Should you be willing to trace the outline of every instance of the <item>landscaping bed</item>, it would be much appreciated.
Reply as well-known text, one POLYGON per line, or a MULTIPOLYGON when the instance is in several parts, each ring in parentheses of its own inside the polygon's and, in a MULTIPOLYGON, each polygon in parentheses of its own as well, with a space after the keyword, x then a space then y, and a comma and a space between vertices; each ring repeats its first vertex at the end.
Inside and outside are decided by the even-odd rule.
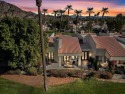
MULTIPOLYGON (((36 76, 21 75, 1 75, 0 77, 3 78, 13 81, 28 85, 35 87, 41 87, 43 84, 43 76, 40 75, 36 76)), ((53 77, 48 77, 47 80, 48 78, 48 82, 49 86, 62 85, 63 84, 70 83, 76 80, 78 78, 69 77, 65 78, 53 77)))

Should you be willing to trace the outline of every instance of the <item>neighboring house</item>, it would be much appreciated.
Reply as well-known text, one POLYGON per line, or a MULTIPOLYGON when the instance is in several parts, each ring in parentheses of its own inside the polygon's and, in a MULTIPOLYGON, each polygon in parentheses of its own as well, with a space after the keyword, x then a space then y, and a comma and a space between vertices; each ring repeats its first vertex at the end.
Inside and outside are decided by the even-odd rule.
POLYGON ((80 35, 84 38, 82 39, 83 41, 82 47, 83 47, 82 51, 85 51, 83 50, 87 49, 86 52, 88 49, 88 53, 91 53, 91 56, 97 59, 101 62, 106 62, 108 60, 114 60, 118 62, 119 61, 125 61, 125 50, 113 36, 100 36, 88 34, 89 35, 80 35), (89 46, 86 46, 87 45, 89 46))

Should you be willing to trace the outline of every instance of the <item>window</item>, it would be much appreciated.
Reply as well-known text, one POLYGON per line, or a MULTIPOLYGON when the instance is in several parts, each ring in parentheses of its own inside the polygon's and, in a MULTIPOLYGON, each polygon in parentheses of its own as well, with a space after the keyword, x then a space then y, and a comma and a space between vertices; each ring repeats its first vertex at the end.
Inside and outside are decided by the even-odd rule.
POLYGON ((72 59, 75 59, 74 55, 73 57, 72 55, 72 59))
POLYGON ((67 56, 67 61, 69 61, 69 56, 67 56))
POLYGON ((82 60, 87 60, 89 57, 89 52, 82 52, 82 60))
POLYGON ((49 60, 50 59, 54 59, 54 55, 53 52, 49 52, 48 55, 49 60))
POLYGON ((48 55, 49 59, 51 58, 50 53, 49 51, 48 55))
POLYGON ((69 61, 69 56, 64 56, 64 61, 69 61))
POLYGON ((54 59, 53 56, 54 58, 53 51, 51 54, 51 59, 54 59))
POLYGON ((64 61, 66 61, 66 56, 64 56, 64 61))

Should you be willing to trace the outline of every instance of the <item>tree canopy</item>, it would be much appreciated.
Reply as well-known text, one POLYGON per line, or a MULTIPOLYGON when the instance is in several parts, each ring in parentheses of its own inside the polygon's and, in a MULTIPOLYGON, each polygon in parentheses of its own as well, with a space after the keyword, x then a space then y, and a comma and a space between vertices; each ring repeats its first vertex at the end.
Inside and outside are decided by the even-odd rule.
MULTIPOLYGON (((37 23, 32 20, 28 19, 23 20, 18 18, 3 18, 0 23, 0 62, 8 63, 12 68, 21 68, 22 70, 27 68, 31 66, 36 66, 40 64, 41 60, 40 55, 40 43, 39 28, 37 23)), ((45 44, 47 48, 47 39, 45 36, 45 44)))

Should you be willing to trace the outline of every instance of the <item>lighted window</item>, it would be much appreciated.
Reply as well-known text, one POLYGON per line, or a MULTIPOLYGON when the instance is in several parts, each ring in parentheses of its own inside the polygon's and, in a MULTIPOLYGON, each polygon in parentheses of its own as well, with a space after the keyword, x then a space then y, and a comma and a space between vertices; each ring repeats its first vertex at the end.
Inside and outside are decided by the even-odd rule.
POLYGON ((85 58, 83 59, 87 59, 87 52, 85 52, 85 58))
POLYGON ((72 59, 75 59, 74 55, 73 57, 72 55, 72 59))
POLYGON ((48 56, 50 60, 51 56, 50 52, 49 51, 48 56))
POLYGON ((51 54, 51 59, 54 59, 53 56, 54 58, 53 51, 51 54))
POLYGON ((69 60, 69 56, 67 56, 67 62, 69 60))
POLYGON ((66 56, 64 56, 64 61, 66 61, 66 56))
POLYGON ((84 51, 82 54, 82 58, 84 61, 84 51))

